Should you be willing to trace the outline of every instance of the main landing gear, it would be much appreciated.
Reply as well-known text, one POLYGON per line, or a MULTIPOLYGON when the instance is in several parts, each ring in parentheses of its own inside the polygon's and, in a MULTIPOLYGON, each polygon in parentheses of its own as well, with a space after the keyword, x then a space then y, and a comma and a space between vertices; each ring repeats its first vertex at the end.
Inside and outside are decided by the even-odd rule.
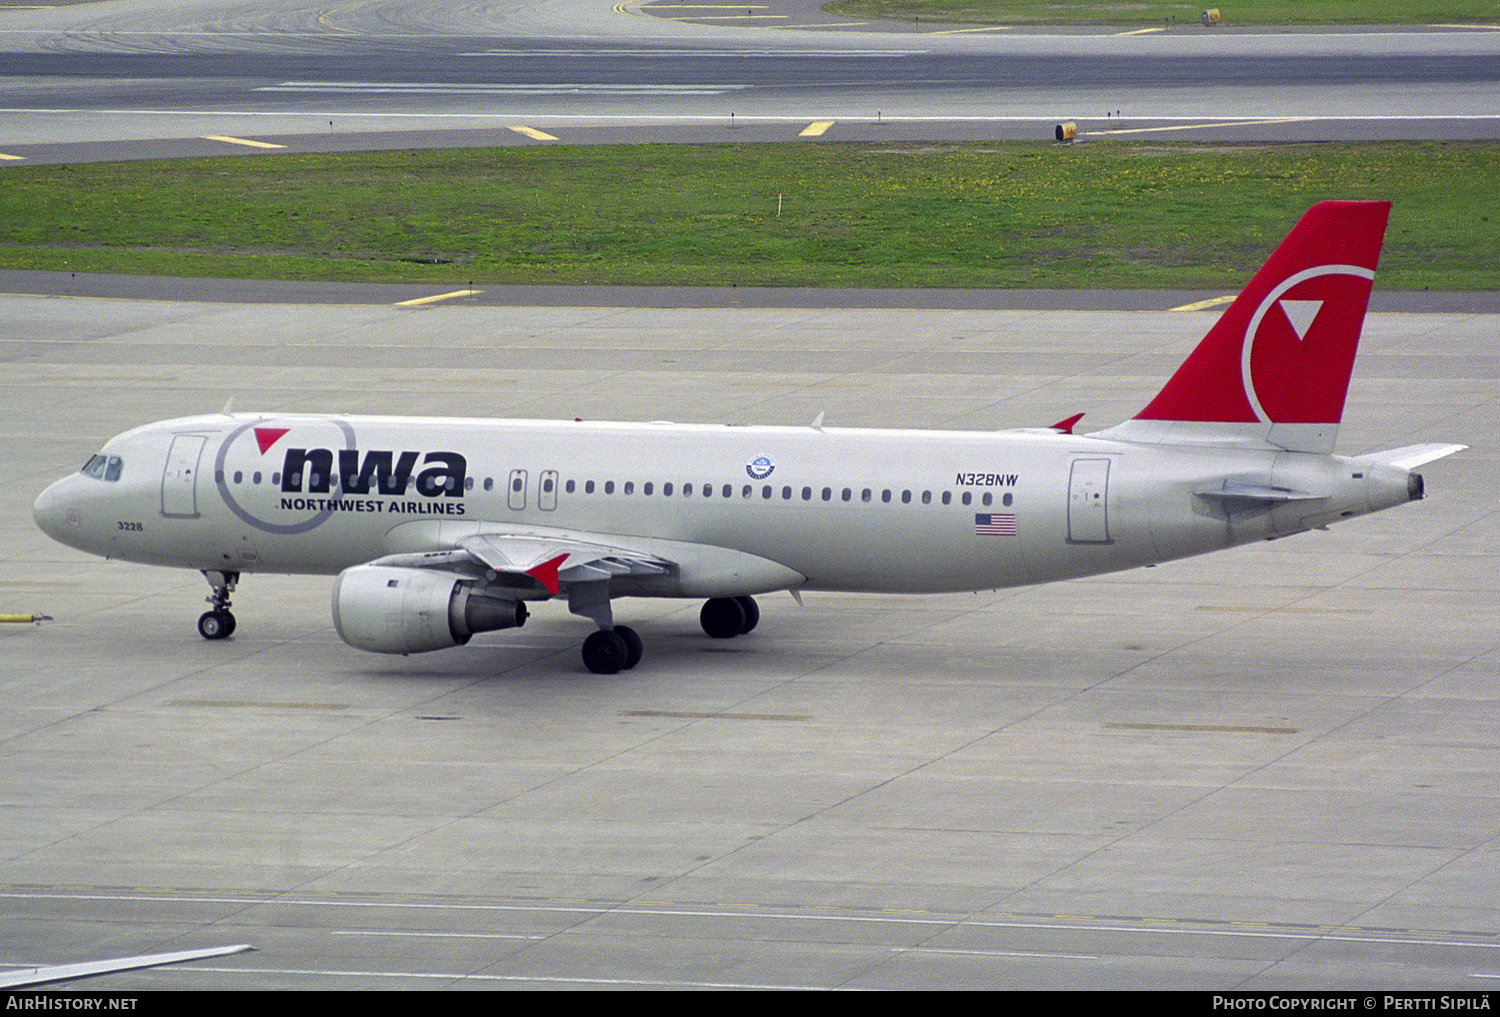
POLYGON ((236 629, 236 620, 230 609, 230 595, 235 588, 240 576, 238 572, 203 571, 203 575, 211 587, 211 595, 205 599, 211 606, 211 610, 201 615, 198 621, 198 631, 203 638, 210 640, 227 639, 236 629))
MULTIPOLYGON (((614 625, 609 628, 601 628, 586 639, 582 647, 583 662, 590 672, 597 674, 615 674, 635 667, 642 658, 642 642, 637 632, 626 626, 614 625)), ((730 638, 750 632, 757 626, 760 616, 758 605, 751 596, 707 600, 700 614, 700 622, 707 635, 716 638, 730 638)), ((607 621, 608 617, 596 602, 589 604, 587 610, 580 610, 584 605, 580 602, 573 612, 607 621)))
POLYGON ((716 598, 706 601, 700 613, 700 623, 705 633, 714 638, 726 639, 751 632, 757 625, 760 618, 760 611, 754 599, 749 596, 728 598, 716 598))
POLYGON ((583 643, 582 656, 587 669, 596 674, 613 674, 634 668, 641 660, 643 653, 643 645, 640 636, 628 626, 616 626, 609 630, 599 630, 591 634, 583 643))

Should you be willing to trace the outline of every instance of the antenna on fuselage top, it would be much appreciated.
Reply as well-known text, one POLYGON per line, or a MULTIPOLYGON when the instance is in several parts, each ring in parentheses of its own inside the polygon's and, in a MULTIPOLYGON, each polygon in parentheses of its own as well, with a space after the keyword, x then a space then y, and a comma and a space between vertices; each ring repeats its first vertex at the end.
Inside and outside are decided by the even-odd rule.
POLYGON ((230 396, 226 403, 221 411, 223 415, 229 416, 233 416, 233 409, 234 397, 230 396))

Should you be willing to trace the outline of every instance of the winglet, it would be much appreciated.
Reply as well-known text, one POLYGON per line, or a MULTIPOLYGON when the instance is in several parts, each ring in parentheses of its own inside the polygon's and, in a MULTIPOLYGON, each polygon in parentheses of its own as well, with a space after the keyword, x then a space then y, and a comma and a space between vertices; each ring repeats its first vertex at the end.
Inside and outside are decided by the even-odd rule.
POLYGON ((1083 411, 1051 425, 1049 429, 1066 434, 1072 434, 1074 426, 1086 415, 1083 411))
POLYGON ((538 581, 549 593, 555 595, 559 590, 558 572, 560 566, 570 555, 564 553, 524 571, 525 573, 538 581))

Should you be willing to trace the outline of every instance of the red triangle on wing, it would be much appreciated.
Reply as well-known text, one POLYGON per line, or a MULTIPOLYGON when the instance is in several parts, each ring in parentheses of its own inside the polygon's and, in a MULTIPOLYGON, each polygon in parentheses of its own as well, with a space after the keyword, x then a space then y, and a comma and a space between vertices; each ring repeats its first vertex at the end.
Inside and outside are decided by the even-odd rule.
POLYGON ((551 594, 557 594, 559 589, 558 571, 560 566, 570 555, 562 554, 529 569, 525 570, 525 574, 535 578, 551 594))
POLYGON ((264 455, 270 447, 289 431, 289 428, 257 428, 253 430, 261 454, 264 455))

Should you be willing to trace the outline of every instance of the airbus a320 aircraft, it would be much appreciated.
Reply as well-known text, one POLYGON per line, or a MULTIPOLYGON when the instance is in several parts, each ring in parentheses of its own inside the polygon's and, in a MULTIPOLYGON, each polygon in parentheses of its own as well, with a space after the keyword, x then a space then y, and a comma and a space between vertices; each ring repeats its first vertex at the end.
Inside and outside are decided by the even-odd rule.
POLYGON ((345 642, 368 651, 407 654, 465 644, 476 633, 521 626, 532 603, 565 596, 569 610, 598 626, 581 647, 586 668, 602 675, 633 668, 643 653, 639 634, 613 622, 611 600, 623 596, 706 598, 700 618, 707 635, 728 639, 756 628, 758 593, 811 590, 919 593, 989 589, 1073 578, 1156 563, 1316 528, 1423 497, 1423 481, 1413 468, 1466 447, 1426 443, 1350 458, 1332 454, 1389 210, 1385 202, 1325 202, 1308 212, 1156 397, 1133 419, 1094 434, 1073 434, 1076 416, 1049 427, 982 433, 821 427, 766 427, 226 413, 145 425, 111 440, 81 471, 50 486, 34 504, 38 526, 66 545, 106 557, 202 571, 212 590, 198 629, 206 639, 226 638, 236 629, 229 596, 244 573, 333 574, 333 624, 345 642))

